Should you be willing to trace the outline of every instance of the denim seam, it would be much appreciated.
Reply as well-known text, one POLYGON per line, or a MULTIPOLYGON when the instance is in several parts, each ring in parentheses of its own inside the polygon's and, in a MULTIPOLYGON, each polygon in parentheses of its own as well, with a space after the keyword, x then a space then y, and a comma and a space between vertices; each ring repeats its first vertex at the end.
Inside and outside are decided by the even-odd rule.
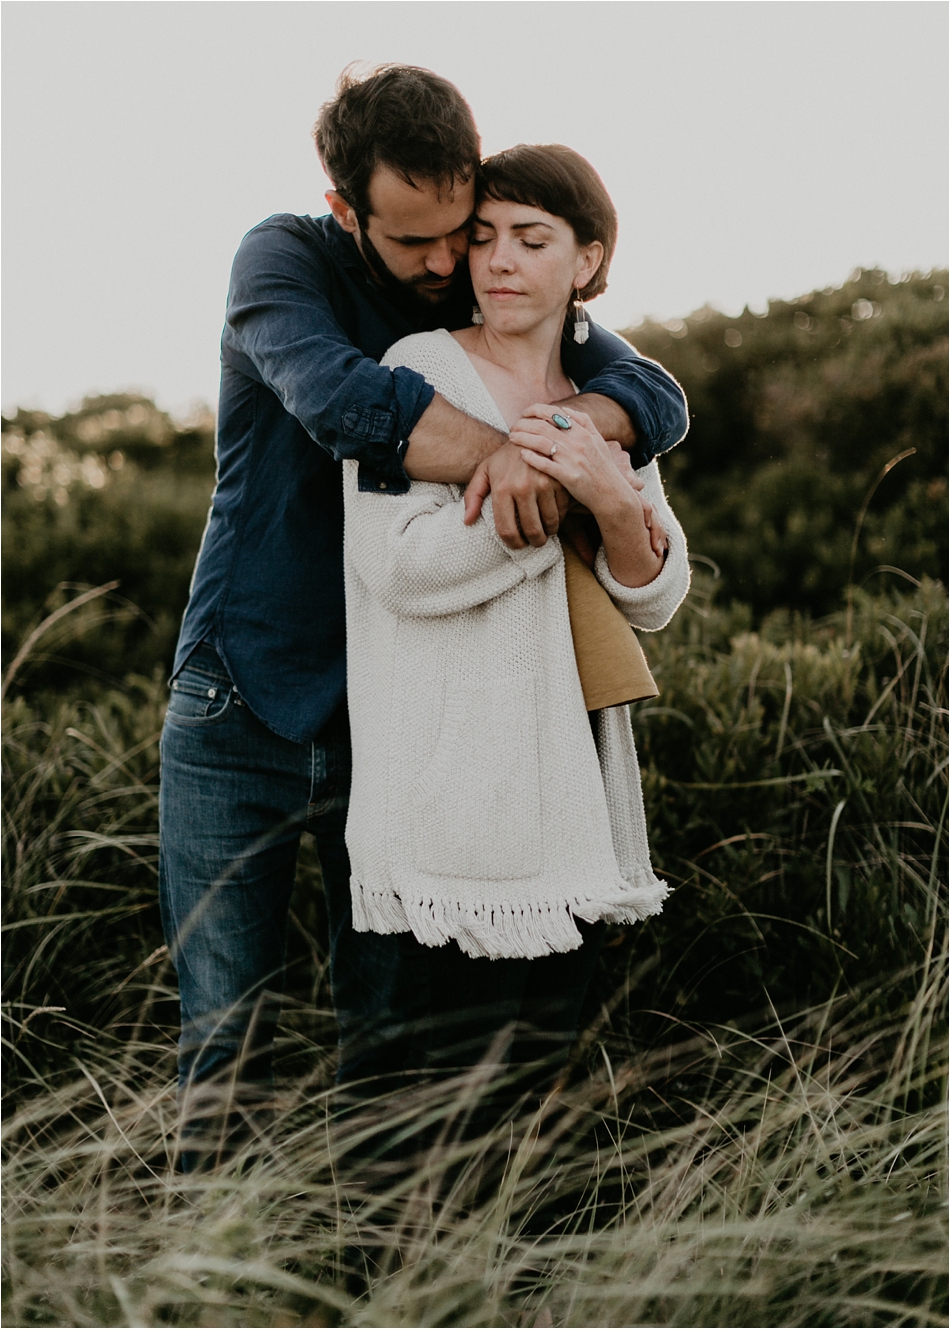
MULTIPOLYGON (((224 619, 233 583, 234 573, 242 548, 244 534, 248 517, 247 496, 251 492, 253 481, 263 462, 266 449, 262 449, 261 454, 251 472, 246 474, 242 489, 239 511, 239 519, 234 537, 232 554, 226 578, 216 605, 210 629, 219 637, 224 636, 224 619)), ((257 442, 262 386, 256 382, 254 394, 254 409, 250 436, 253 442, 257 442)))
POLYGON ((203 678, 231 686, 231 679, 226 671, 213 671, 190 664, 190 659, 178 673, 172 683, 178 682, 186 672, 198 674, 203 678))

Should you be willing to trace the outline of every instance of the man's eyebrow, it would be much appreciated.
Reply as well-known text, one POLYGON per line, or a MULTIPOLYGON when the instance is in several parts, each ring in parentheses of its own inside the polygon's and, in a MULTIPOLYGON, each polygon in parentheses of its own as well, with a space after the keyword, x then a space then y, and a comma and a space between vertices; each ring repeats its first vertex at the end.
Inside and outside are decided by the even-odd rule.
MULTIPOLYGON (((442 238, 442 236, 427 236, 411 234, 402 234, 398 235, 388 235, 387 238, 392 241, 409 244, 419 244, 432 243, 437 240, 442 238)), ((454 231, 446 234, 453 234, 470 226, 475 219, 474 214, 472 214, 454 231)))

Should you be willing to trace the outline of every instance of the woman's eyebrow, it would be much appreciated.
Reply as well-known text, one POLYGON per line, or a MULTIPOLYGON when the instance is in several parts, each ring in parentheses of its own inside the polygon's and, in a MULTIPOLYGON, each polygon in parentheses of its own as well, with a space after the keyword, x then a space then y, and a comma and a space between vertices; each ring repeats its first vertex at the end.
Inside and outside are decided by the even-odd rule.
MULTIPOLYGON (((555 229, 543 220, 539 220, 529 221, 513 224, 510 229, 517 231, 538 227, 543 227, 549 230, 555 229)), ((480 217, 476 214, 473 220, 475 224, 491 229, 495 229, 494 224, 480 217)))

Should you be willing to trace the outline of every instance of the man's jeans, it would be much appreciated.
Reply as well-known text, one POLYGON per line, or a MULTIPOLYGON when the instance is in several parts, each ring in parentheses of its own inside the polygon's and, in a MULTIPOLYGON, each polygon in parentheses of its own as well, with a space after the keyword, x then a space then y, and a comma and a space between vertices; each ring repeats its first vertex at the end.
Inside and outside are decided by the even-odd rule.
POLYGON ((339 1082, 372 1094, 391 1087, 411 1072, 443 1073, 478 1060, 505 1026, 522 1028, 509 1055, 516 1061, 563 1060, 570 1045, 600 946, 603 927, 582 925, 586 943, 577 951, 533 961, 470 959, 453 944, 438 948, 421 946, 410 933, 388 936, 353 931, 344 832, 350 776, 349 738, 345 717, 307 746, 278 737, 255 718, 236 691, 216 651, 202 643, 174 681, 162 740, 160 890, 163 927, 179 980, 181 1006, 180 1081, 182 1089, 223 1080, 264 1089, 271 1080, 274 1036, 282 991, 287 919, 301 832, 314 834, 321 863, 329 924, 331 985, 340 1034, 339 1082))

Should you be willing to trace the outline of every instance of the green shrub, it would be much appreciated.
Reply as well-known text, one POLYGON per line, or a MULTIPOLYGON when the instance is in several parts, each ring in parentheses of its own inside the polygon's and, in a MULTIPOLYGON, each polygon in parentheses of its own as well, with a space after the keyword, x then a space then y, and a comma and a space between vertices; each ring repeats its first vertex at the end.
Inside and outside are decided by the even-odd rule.
MULTIPOLYGON (((636 1002, 675 1018, 726 1021, 759 1009, 767 999, 778 1009, 796 1009, 863 984, 869 974, 891 974, 917 962, 930 942, 936 882, 945 882, 947 606, 943 587, 927 582, 914 594, 856 595, 853 613, 816 624, 777 612, 750 633, 748 611, 703 611, 700 586, 669 630, 644 642, 662 694, 656 701, 632 708, 655 863, 677 890, 661 916, 633 932, 627 969, 654 965, 636 984, 636 1002)), ((632 1006, 619 1024, 627 1036, 638 1032, 632 1006)), ((610 979, 615 987, 623 950, 620 946, 610 979)))
POLYGON ((780 606, 821 615, 838 608, 851 576, 852 539, 865 498, 888 463, 913 448, 880 482, 861 525, 853 573, 859 584, 883 566, 894 566, 914 576, 947 579, 947 273, 914 274, 892 283, 882 271, 857 271, 841 288, 817 291, 790 302, 772 301, 762 316, 747 310, 734 319, 708 308, 665 324, 647 322, 625 334, 645 353, 661 361, 686 387, 692 420, 686 441, 664 457, 662 465, 674 507, 689 536, 691 552, 712 559, 721 569, 726 595, 752 605, 757 616, 780 606))
POLYGON ((44 639, 43 649, 31 657, 29 673, 33 686, 81 688, 87 696, 135 671, 150 675, 157 664, 169 669, 214 479, 213 422, 205 411, 177 427, 145 399, 130 397, 90 398, 80 411, 55 420, 36 412, 19 412, 3 427, 4 574, 3 644, 7 659, 42 616, 70 599, 75 589, 118 582, 115 593, 69 624, 69 654, 60 654, 56 636, 44 639))

